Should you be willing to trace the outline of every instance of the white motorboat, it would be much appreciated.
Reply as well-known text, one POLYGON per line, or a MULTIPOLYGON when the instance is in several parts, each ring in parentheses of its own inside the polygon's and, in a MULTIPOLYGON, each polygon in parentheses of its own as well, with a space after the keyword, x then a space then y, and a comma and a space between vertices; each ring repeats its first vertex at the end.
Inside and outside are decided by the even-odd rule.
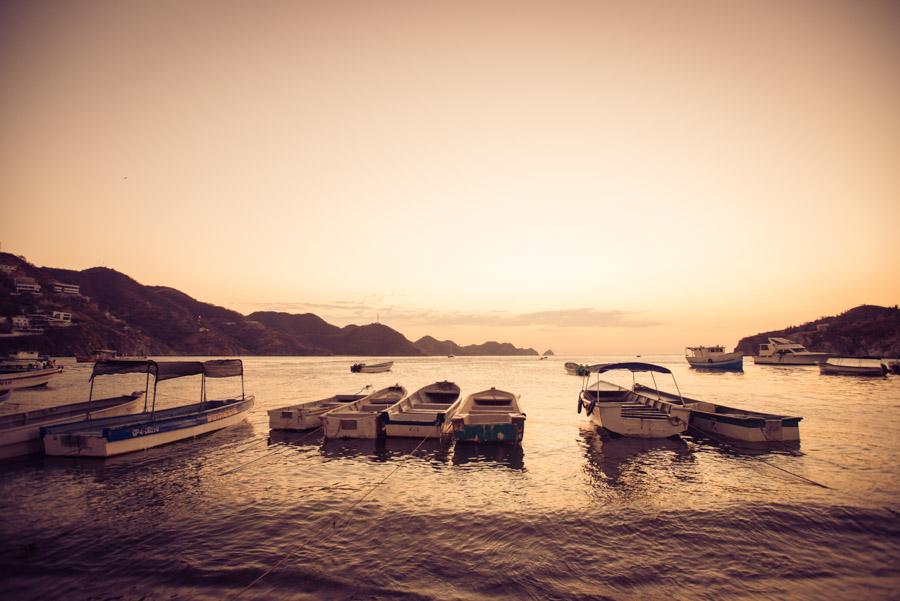
POLYGON ((573 362, 566 362, 564 366, 566 373, 570 375, 586 376, 589 372, 587 370, 589 366, 584 364, 580 364, 573 362))
POLYGON ((636 362, 591 365, 588 370, 597 374, 597 381, 582 390, 579 396, 578 405, 579 414, 583 408, 593 424, 621 436, 643 438, 665 438, 681 434, 689 427, 690 411, 685 408, 662 402, 658 396, 653 396, 638 388, 634 381, 632 390, 599 379, 599 374, 616 370, 626 370, 631 372, 634 380, 634 373, 649 372, 655 383, 654 373, 671 374, 674 381, 674 376, 668 368, 652 364, 636 362))
POLYGON ((803 345, 793 342, 785 338, 772 337, 768 339, 768 343, 759 345, 759 354, 753 358, 755 364, 781 365, 815 365, 826 360, 831 356, 829 353, 808 351, 803 345))
MULTIPOLYGON (((297 404, 268 411, 270 430, 308 430, 322 426, 322 415, 333 409, 364 398, 366 394, 339 394, 326 398, 297 404)), ((368 385, 365 389, 372 388, 368 385)))
POLYGON ((739 352, 725 352, 724 347, 720 345, 714 346, 706 346, 686 347, 685 352, 686 359, 693 368, 703 369, 743 370, 743 354, 739 352))
POLYGON ((54 360, 44 356, 39 356, 37 352, 20 351, 0 360, 0 391, 11 390, 44 386, 55 376, 63 371, 63 367, 57 366, 54 360))
POLYGON ((635 388, 638 392, 657 398, 660 402, 669 404, 674 408, 687 408, 690 412, 690 429, 696 430, 713 438, 755 444, 769 445, 775 443, 795 443, 799 441, 799 423, 803 417, 758 412, 735 408, 689 398, 637 384, 635 388))
POLYGON ((128 395, 80 402, 40 409, 0 415, 0 459, 8 458, 44 452, 41 437, 41 429, 45 427, 82 421, 89 418, 132 414, 140 411, 144 403, 144 391, 137 391, 128 395))
POLYGON ((523 440, 526 416, 520 405, 518 395, 492 387, 488 390, 477 392, 466 397, 451 420, 454 437, 457 441, 490 442, 517 444, 523 440))
POLYGON ((889 373, 889 369, 885 363, 879 358, 842 358, 828 358, 826 361, 819 363, 820 373, 824 375, 847 375, 877 377, 881 377, 885 376, 889 373))
POLYGON ((389 361, 375 364, 356 363, 351 366, 350 371, 354 373, 379 373, 392 371, 393 361, 389 361))
POLYGON ((444 381, 427 385, 394 405, 387 410, 384 428, 386 437, 442 438, 450 433, 450 420, 458 409, 461 401, 460 388, 452 382, 444 381))
POLYGON ((204 361, 172 361, 160 362, 149 360, 124 361, 120 360, 103 361, 95 363, 91 377, 91 386, 97 376, 133 373, 146 373, 147 389, 148 393, 150 376, 154 376, 153 399, 149 411, 146 402, 144 412, 136 415, 88 420, 77 423, 44 428, 42 432, 45 454, 57 456, 84 456, 107 457, 151 448, 219 430, 243 421, 254 404, 254 397, 243 393, 243 368, 240 359, 204 361), (155 410, 157 385, 160 381, 193 375, 201 375, 200 399, 198 403, 162 410, 155 410), (241 377, 241 397, 218 400, 206 400, 206 378, 241 377))
POLYGON ((405 397, 407 393, 406 389, 398 384, 377 391, 356 401, 345 404, 326 413, 321 416, 326 439, 333 438, 354 438, 373 439, 382 437, 384 433, 385 411, 405 397))

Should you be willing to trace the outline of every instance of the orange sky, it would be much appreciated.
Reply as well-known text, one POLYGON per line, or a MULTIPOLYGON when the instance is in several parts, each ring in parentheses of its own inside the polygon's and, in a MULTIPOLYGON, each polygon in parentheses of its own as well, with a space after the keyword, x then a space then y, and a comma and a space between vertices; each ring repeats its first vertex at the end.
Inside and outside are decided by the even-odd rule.
POLYGON ((311 311, 338 325, 381 320, 414 339, 426 333, 468 344, 494 338, 559 353, 678 352, 685 344, 735 344, 741 336, 806 321, 863 303, 896 304, 900 299, 898 222, 900 214, 900 4, 887 2, 604 2, 507 3, 339 2, 7 2, 0 4, 0 243, 40 265, 80 268, 106 264, 148 284, 169 284, 198 298, 247 313, 260 309, 311 311))

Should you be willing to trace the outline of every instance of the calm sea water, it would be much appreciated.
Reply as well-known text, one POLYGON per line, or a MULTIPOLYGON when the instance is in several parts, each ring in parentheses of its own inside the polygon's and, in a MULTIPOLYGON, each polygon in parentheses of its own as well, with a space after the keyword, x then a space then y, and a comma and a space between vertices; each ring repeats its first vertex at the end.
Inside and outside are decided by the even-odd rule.
MULTIPOLYGON (((201 438, 107 460, 38 457, 0 464, 0 596, 4 599, 502 599, 735 598, 899 598, 900 577, 900 377, 873 379, 819 376, 817 368, 756 366, 747 358, 745 373, 704 373, 691 370, 680 356, 643 357, 672 368, 684 395, 749 409, 802 415, 800 450, 750 454, 702 438, 648 441, 609 438, 594 431, 575 410, 582 379, 564 374, 563 361, 600 362, 627 357, 519 358, 399 358, 388 374, 350 374, 351 358, 245 358, 246 388, 258 401, 247 423, 201 438), (269 433, 266 410, 297 402, 399 382, 411 391, 443 378, 457 382, 466 394, 492 386, 520 393, 528 416, 523 445, 513 448, 402 440, 323 442, 320 433, 269 433)), ((10 401, 26 408, 84 399, 91 366, 65 362, 66 370, 48 389, 20 392, 10 401)), ((160 383, 160 406, 195 401, 199 379, 160 383)), ((98 396, 144 388, 140 376, 99 379, 98 396)), ((239 381, 214 381, 209 396, 239 392, 239 381)), ((671 390, 671 379, 664 375, 656 381, 671 390)), ((608 378, 630 384, 630 374, 608 378)))

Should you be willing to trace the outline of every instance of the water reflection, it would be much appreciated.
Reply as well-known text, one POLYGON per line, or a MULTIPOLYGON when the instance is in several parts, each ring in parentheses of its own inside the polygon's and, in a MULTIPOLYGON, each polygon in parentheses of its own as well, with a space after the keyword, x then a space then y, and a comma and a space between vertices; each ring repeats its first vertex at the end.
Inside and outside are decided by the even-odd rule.
POLYGON ((521 445, 467 442, 456 442, 452 459, 452 465, 462 466, 468 464, 477 464, 487 466, 505 467, 513 470, 524 471, 524 452, 521 445))
POLYGON ((586 470, 594 486, 611 487, 625 487, 640 486, 649 481, 659 482, 668 475, 672 476, 677 463, 694 461, 691 447, 681 438, 650 439, 615 437, 601 430, 590 428, 580 430, 585 443, 585 453, 587 460, 586 470))

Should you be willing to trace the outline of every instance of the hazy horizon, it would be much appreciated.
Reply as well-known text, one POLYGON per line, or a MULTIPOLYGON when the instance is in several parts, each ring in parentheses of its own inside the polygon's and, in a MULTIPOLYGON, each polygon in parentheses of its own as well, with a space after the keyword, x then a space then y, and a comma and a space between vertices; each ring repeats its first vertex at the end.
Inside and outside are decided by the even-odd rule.
POLYGON ((426 5, 419 3, 193 3, 5 2, 0 7, 0 183, 2 247, 39 265, 75 269, 106 265, 149 285, 164 285, 244 314, 263 309, 313 312, 335 325, 381 321, 413 340, 427 334, 464 345, 492 340, 564 354, 675 353, 695 343, 734 345, 741 337, 798 324, 864 304, 893 305, 900 301, 896 264, 900 251, 900 3, 791 2, 690 4, 589 2, 426 5))

